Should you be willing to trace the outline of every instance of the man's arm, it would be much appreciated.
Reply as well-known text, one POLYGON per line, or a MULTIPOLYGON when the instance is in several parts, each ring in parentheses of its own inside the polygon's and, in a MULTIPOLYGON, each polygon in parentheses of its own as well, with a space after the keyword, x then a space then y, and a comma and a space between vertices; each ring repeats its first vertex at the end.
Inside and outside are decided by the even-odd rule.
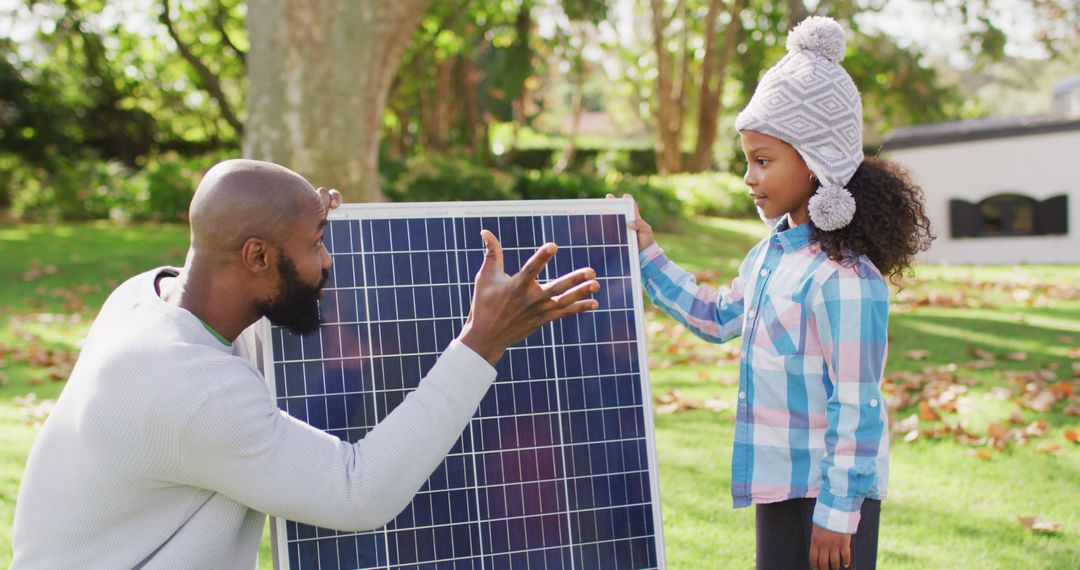
POLYGON ((591 268, 583 268, 541 287, 535 278, 555 253, 555 244, 545 244, 513 278, 503 272, 501 246, 488 231, 482 233, 488 250, 478 275, 470 316, 464 329, 414 391, 361 440, 351 445, 280 412, 260 384, 242 381, 224 382, 196 407, 179 437, 186 483, 218 491, 254 509, 301 522, 343 530, 361 530, 381 527, 398 514, 441 462, 468 423, 495 376, 493 366, 509 346, 521 341, 538 327, 557 318, 596 308, 596 302, 584 298, 599 288, 591 268))

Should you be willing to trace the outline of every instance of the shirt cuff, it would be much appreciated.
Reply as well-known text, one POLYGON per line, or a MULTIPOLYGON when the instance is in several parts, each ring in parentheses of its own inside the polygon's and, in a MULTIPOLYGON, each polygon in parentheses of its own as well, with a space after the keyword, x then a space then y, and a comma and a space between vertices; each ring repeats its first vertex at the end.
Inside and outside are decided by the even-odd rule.
POLYGON ((845 534, 855 534, 859 525, 861 514, 861 506, 865 497, 836 497, 823 488, 818 497, 813 516, 813 523, 818 526, 834 532, 845 534))
POLYGON ((647 280, 661 273, 663 267, 667 264, 667 259, 662 250, 655 241, 639 252, 639 261, 642 271, 642 275, 643 279, 647 280))

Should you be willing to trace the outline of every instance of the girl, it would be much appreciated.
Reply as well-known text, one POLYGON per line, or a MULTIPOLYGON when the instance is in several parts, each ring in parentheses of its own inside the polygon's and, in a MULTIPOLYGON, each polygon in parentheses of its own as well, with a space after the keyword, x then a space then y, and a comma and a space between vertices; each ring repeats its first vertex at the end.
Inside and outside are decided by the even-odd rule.
POLYGON ((840 65, 845 43, 843 30, 834 20, 811 16, 793 30, 787 40, 788 54, 764 75, 748 106, 735 120, 748 165, 744 178, 761 216, 775 224, 772 234, 749 251, 730 287, 714 291, 695 283, 693 276, 669 261, 655 243, 651 227, 639 217, 628 225, 638 233, 644 285, 652 301, 701 338, 718 343, 743 336, 732 466, 732 494, 735 508, 756 504, 757 566, 761 569, 875 568, 880 501, 885 498, 888 469, 887 409, 880 388, 887 350, 888 292, 885 276, 894 282, 933 238, 923 209, 922 192, 901 169, 883 161, 863 158, 861 100, 853 82, 840 65))

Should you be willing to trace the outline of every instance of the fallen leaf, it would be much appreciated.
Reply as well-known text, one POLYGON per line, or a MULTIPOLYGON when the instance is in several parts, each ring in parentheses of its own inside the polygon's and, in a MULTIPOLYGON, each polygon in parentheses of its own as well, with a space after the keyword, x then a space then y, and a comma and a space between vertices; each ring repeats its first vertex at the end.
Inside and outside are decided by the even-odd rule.
POLYGON ((919 418, 925 421, 936 421, 941 419, 941 416, 925 401, 920 401, 918 407, 919 418))
POLYGON ((1042 420, 1034 421, 1024 428, 1024 435, 1030 437, 1040 437, 1044 436, 1049 428, 1048 422, 1042 421, 1042 420))
POLYGON ((1028 361, 1028 354, 1023 351, 1018 351, 1016 352, 1010 352, 1005 355, 1008 359, 1016 361, 1028 361))
POLYGON ((1034 532, 1054 533, 1061 529, 1062 525, 1060 522, 1044 519, 1041 516, 1022 516, 1018 517, 1021 524, 1026 528, 1034 532))
POLYGON ((993 423, 988 426, 987 431, 987 436, 992 439, 999 440, 1006 439, 1007 431, 1001 424, 993 423))
POLYGON ((1074 387, 1072 383, 1068 381, 1061 381, 1050 385, 1049 387, 1058 399, 1064 399, 1073 394, 1074 392, 1074 387))
POLYGON ((1002 387, 993 387, 986 396, 987 399, 992 400, 997 400, 1001 401, 1010 399, 1013 395, 1012 391, 1006 388, 1002 387))
POLYGON ((903 441, 906 443, 911 443, 917 440, 920 434, 919 430, 911 430, 904 436, 903 441))
POLYGON ((703 405, 704 409, 714 412, 719 412, 724 411, 730 408, 730 403, 725 399, 718 397, 714 397, 704 402, 703 405))
POLYGON ((1071 442, 1076 443, 1080 443, 1080 434, 1077 430, 1070 428, 1064 429, 1064 435, 1065 439, 1071 442))
POLYGON ((909 350, 904 353, 909 358, 913 360, 923 360, 927 359, 930 355, 930 351, 919 349, 914 350, 909 350))
POLYGON ((976 347, 976 346, 969 344, 968 347, 968 353, 973 357, 979 360, 994 360, 994 355, 987 351, 976 347))
POLYGON ((1061 445, 1059 443, 1051 441, 1045 441, 1037 445, 1035 449, 1038 452, 1046 453, 1052 455, 1059 455, 1062 451, 1061 445))
POLYGON ((895 423, 893 427, 893 432, 902 432, 907 433, 918 429, 919 417, 917 414, 912 414, 904 419, 895 423))
POLYGON ((992 459, 993 453, 985 449, 980 449, 975 452, 975 456, 979 458, 979 459, 988 460, 992 459))

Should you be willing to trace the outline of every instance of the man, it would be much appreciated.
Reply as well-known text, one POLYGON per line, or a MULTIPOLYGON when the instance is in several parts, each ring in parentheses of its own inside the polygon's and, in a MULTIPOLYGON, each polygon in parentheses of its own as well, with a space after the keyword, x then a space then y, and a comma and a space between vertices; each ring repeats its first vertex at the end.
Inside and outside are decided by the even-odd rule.
POLYGON ((341 531, 382 527, 402 510, 459 437, 494 378, 494 367, 508 346, 521 341, 543 323, 597 307, 586 296, 600 287, 587 267, 540 286, 535 277, 554 254, 555 244, 545 244, 513 278, 503 273, 501 245, 489 231, 481 232, 486 246, 468 321, 416 390, 363 439, 351 445, 278 411, 257 369, 245 358, 241 333, 262 317, 301 333, 318 327, 317 300, 332 260, 320 241, 329 209, 341 203, 336 190, 315 189, 300 176, 278 165, 248 160, 230 160, 212 167, 200 184, 190 206, 191 246, 183 269, 159 268, 129 279, 110 295, 90 330, 71 377, 31 451, 16 507, 13 568, 252 568, 255 564, 266 513, 341 531))

